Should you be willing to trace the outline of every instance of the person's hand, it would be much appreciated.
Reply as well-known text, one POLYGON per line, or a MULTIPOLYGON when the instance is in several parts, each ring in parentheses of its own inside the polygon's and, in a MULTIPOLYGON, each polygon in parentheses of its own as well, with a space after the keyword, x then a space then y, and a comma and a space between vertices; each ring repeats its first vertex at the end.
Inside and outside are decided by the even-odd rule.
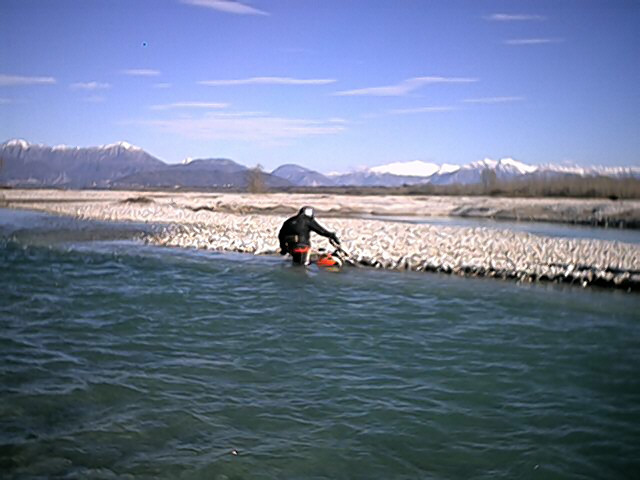
POLYGON ((330 238, 337 244, 340 245, 340 242, 336 234, 334 233, 332 233, 330 238))
POLYGON ((281 255, 286 255, 287 253, 286 249, 282 249, 281 247, 280 252, 281 255))

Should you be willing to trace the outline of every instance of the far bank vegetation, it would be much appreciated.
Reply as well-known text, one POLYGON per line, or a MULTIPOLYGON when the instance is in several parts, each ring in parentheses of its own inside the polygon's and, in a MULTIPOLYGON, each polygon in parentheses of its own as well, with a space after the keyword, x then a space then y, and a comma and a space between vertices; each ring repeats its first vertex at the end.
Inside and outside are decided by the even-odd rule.
POLYGON ((379 194, 415 195, 474 196, 518 197, 557 197, 580 198, 607 198, 612 200, 623 199, 640 199, 640 179, 629 177, 614 178, 601 176, 585 177, 574 175, 555 178, 530 178, 519 180, 505 181, 497 179, 493 171, 484 174, 481 183, 465 185, 461 184, 443 185, 423 184, 407 185, 399 187, 294 187, 286 190, 297 193, 310 192, 322 192, 327 193, 364 195, 379 194))

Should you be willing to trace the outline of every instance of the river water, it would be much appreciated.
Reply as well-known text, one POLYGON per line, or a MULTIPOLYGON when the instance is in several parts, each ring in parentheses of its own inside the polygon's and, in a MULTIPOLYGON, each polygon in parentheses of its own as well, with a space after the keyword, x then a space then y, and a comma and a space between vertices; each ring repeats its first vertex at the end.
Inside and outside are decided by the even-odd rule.
POLYGON ((640 468, 640 297, 623 292, 552 285, 523 285, 492 279, 474 279, 435 274, 350 268, 340 272, 295 268, 282 259, 153 247, 135 240, 141 226, 92 223, 6 210, 0 212, 0 470, 2 478, 111 478, 304 479, 635 478, 640 468))
POLYGON ((454 216, 444 217, 396 216, 387 216, 370 215, 362 217, 368 219, 430 225, 474 228, 481 227, 496 230, 506 230, 529 233, 535 235, 565 238, 592 239, 630 243, 640 243, 640 229, 609 228, 592 227, 576 224, 570 224, 555 222, 531 221, 514 221, 475 217, 458 217, 454 216))

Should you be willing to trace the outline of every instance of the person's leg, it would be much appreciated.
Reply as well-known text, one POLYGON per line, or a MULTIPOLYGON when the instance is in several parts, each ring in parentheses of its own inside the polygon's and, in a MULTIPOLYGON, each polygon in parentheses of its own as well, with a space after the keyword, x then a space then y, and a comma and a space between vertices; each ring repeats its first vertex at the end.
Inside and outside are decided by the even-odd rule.
POLYGON ((294 264, 308 265, 310 262, 310 247, 307 245, 301 245, 299 244, 290 250, 291 257, 292 255, 292 260, 294 264))

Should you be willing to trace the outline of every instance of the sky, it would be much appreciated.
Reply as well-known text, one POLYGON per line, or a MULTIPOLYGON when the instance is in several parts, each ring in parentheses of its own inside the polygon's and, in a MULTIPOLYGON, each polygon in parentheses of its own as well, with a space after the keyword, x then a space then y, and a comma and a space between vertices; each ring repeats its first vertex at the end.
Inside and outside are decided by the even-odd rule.
POLYGON ((229 158, 248 166, 261 165, 267 170, 292 162, 321 172, 343 172, 394 162, 420 161, 461 165, 487 158, 511 157, 531 165, 640 166, 640 0, 9 0, 0 0, 0 142, 15 138, 48 145, 92 146, 126 141, 171 164, 190 158, 229 158))

